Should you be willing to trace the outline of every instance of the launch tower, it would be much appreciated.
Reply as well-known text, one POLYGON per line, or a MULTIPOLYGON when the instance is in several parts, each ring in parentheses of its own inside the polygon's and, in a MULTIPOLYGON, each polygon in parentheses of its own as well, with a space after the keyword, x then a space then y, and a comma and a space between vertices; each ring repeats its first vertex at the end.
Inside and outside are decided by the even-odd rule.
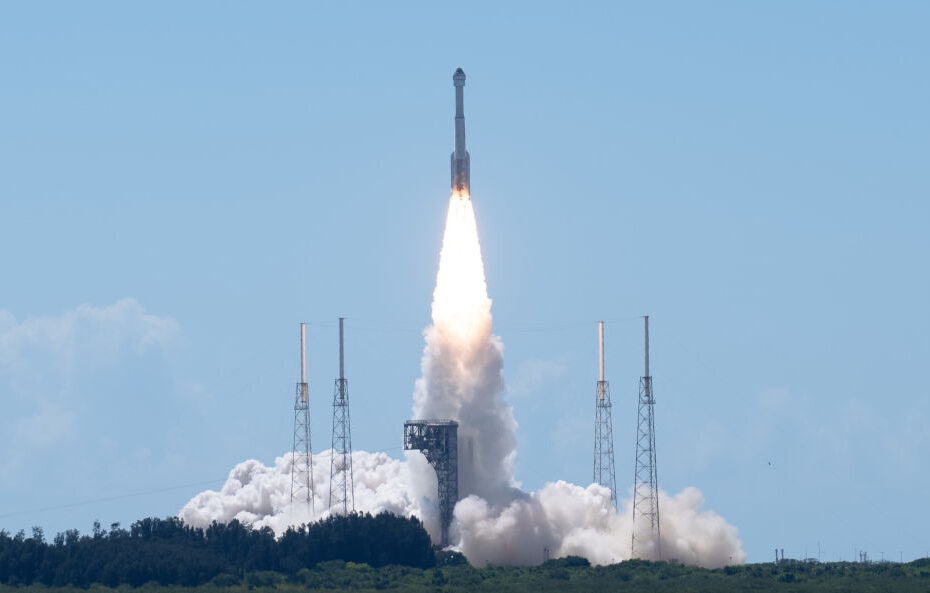
POLYGON ((344 515, 354 512, 354 481, 352 465, 352 456, 351 433, 348 390, 344 366, 344 318, 339 318, 339 377, 335 381, 333 404, 332 447, 330 482, 329 506, 333 514, 340 512, 344 515))
POLYGON ((635 463, 632 542, 631 547, 632 558, 635 558, 646 552, 648 544, 654 541, 655 551, 655 559, 661 559, 660 528, 654 421, 654 407, 653 384, 649 369, 649 316, 644 316, 644 376, 640 378, 635 463))
POLYGON ((596 409, 594 455, 593 481, 610 490, 612 505, 616 508, 617 504, 611 404, 609 385, 605 378, 604 341, 604 321, 599 321, 598 329, 599 376, 596 385, 596 409))
POLYGON ((449 545, 449 530, 455 505, 458 500, 458 454, 457 435, 458 423, 451 420, 407 420, 404 426, 404 450, 420 450, 436 472, 438 483, 438 492, 441 527, 441 546, 449 545))
POLYGON ((297 502, 306 503, 312 512, 314 511, 313 491, 314 487, 312 469, 312 453, 309 414, 309 395, 306 366, 306 323, 300 323, 300 363, 301 369, 300 380, 296 386, 294 409, 294 430, 290 497, 291 503, 297 502))

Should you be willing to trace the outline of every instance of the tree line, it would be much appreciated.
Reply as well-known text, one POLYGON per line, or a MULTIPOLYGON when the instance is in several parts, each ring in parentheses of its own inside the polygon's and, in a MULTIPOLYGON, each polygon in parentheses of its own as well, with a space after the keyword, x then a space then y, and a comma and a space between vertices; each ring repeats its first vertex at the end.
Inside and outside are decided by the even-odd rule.
POLYGON ((224 524, 215 522, 204 530, 188 526, 176 517, 140 519, 126 529, 114 523, 108 531, 95 522, 92 533, 82 536, 76 529, 59 533, 49 543, 41 528, 34 527, 30 537, 22 531, 14 535, 0 529, 0 583, 9 585, 86 586, 97 583, 113 587, 122 584, 137 586, 150 582, 166 585, 196 586, 206 583, 221 575, 240 578, 247 573, 270 571, 290 575, 323 562, 337 560, 366 564, 371 566, 402 565, 424 569, 434 566, 436 559, 429 537, 419 520, 383 513, 376 516, 361 514, 330 517, 319 522, 290 529, 278 539, 270 528, 254 529, 237 521, 224 524))

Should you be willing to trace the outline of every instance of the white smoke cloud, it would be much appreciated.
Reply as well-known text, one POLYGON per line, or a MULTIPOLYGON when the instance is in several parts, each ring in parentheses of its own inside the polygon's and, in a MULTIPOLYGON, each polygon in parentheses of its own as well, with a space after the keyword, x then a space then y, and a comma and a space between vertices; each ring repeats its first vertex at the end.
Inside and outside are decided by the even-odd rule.
MULTIPOLYGON (((453 196, 450 202, 432 307, 432 324, 423 332, 426 343, 422 360, 422 376, 415 384, 413 410, 415 419, 451 419, 459 422, 459 488, 462 499, 456 504, 451 531, 453 548, 461 551, 476 566, 488 563, 528 565, 541 563, 547 549, 550 556, 581 555, 598 565, 629 559, 631 551, 632 506, 626 501, 618 512, 612 507, 609 490, 597 485, 582 487, 561 481, 545 485, 538 493, 521 492, 513 474, 516 451, 516 424, 512 409, 503 401, 503 345, 492 332, 492 319, 473 208, 468 196, 453 196)), ((251 460, 235 467, 221 491, 200 493, 179 512, 182 519, 197 526, 235 519, 257 526, 270 526, 280 535, 288 526, 308 521, 309 514, 304 503, 299 509, 290 504, 290 455, 278 458, 273 469, 251 460)), ((384 510, 405 516, 420 516, 434 541, 439 541, 436 475, 421 454, 412 451, 402 463, 382 453, 353 453, 356 511, 376 513, 384 510)), ((712 512, 702 510, 703 498, 699 490, 690 487, 674 497, 660 493, 662 557, 710 567, 743 562, 746 558, 734 527, 712 512)), ((316 488, 314 519, 328 515, 327 501, 330 452, 313 457, 316 488)), ((657 542, 646 542, 641 557, 658 558, 657 542)))
MULTIPOLYGON (((225 523, 236 520, 257 528, 270 527, 279 536, 290 527, 322 519, 332 514, 329 504, 332 450, 313 455, 312 467, 314 483, 312 507, 305 500, 291 501, 291 476, 293 455, 289 453, 276 459, 274 466, 268 467, 255 460, 248 460, 234 466, 220 491, 208 490, 197 495, 186 504, 178 514, 187 524, 204 528, 214 521, 225 523)), ((404 517, 416 516, 422 520, 433 538, 438 536, 440 531, 435 495, 437 484, 436 478, 423 458, 406 461, 395 460, 384 453, 356 451, 352 455, 354 482, 354 507, 356 511, 376 514, 385 511, 404 517)))
POLYGON ((503 347, 500 339, 492 334, 491 301, 488 297, 473 207, 469 197, 453 196, 450 202, 432 307, 432 324, 424 333, 426 344, 421 364, 422 376, 415 384, 413 414, 416 419, 452 419, 458 422, 460 496, 477 495, 494 503, 503 502, 510 497, 515 486, 513 474, 516 452, 516 422, 511 408, 503 403, 503 347))
MULTIPOLYGON (((455 508, 455 525, 460 538, 458 546, 471 563, 481 566, 487 563, 527 565, 537 564, 543 560, 547 549, 550 557, 581 556, 596 564, 609 564, 631 558, 632 503, 625 499, 618 513, 611 505, 609 490, 596 484, 583 487, 560 481, 547 484, 538 492, 523 495, 498 508, 474 496, 461 501, 455 508)), ((717 567, 745 561, 736 529, 715 513, 701 509, 703 497, 696 488, 688 488, 672 498, 660 491, 661 527, 661 558, 708 567, 717 567)), ((642 557, 654 559, 659 558, 654 542, 650 542, 642 557)))
MULTIPOLYGON (((473 494, 457 503, 452 531, 458 549, 475 565, 481 566, 487 563, 529 565, 541 563, 547 548, 551 557, 581 555, 595 564, 609 564, 630 558, 632 507, 627 499, 618 513, 611 507, 609 490, 595 484, 584 488, 558 480, 533 493, 514 492, 510 500, 497 506, 473 494)), ((183 507, 178 516, 188 524, 199 527, 236 520, 257 528, 270 527, 280 536, 289 527, 318 520, 331 514, 328 504, 329 490, 330 450, 313 456, 314 483, 314 513, 304 502, 290 503, 291 453, 277 458, 271 468, 253 459, 234 466, 221 490, 200 492, 183 507)), ((440 531, 436 498, 436 478, 420 455, 402 462, 382 453, 356 452, 352 455, 355 480, 355 510, 375 514, 384 511, 407 517, 420 517, 434 541, 438 541, 440 531)), ((703 498, 699 490, 690 487, 673 497, 660 492, 662 557, 713 568, 746 560, 735 528, 711 511, 702 510, 703 498)))

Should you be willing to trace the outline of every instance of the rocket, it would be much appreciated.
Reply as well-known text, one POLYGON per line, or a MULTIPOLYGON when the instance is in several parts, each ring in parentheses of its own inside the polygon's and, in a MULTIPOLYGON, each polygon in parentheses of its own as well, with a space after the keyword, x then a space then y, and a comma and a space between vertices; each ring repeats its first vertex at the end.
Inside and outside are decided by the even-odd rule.
POLYGON ((454 194, 470 196, 470 158, 465 146, 465 132, 463 98, 463 92, 466 76, 462 68, 457 68, 453 76, 456 106, 455 115, 455 139, 454 150, 451 156, 451 189, 454 194))

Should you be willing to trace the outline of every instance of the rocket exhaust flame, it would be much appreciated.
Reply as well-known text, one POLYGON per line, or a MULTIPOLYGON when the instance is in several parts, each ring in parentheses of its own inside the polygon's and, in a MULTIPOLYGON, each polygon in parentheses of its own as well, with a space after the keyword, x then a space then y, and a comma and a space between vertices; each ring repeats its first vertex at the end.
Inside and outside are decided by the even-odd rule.
POLYGON ((432 306, 432 324, 424 333, 426 341, 422 363, 423 377, 416 382, 414 397, 414 418, 448 418, 459 422, 459 470, 461 495, 477 494, 487 499, 496 500, 507 496, 512 488, 512 474, 516 443, 515 436, 516 425, 511 409, 503 403, 503 359, 501 342, 492 333, 491 300, 488 295, 473 203, 468 196, 453 192, 449 204, 432 306))
MULTIPOLYGON (((425 345, 422 360, 422 377, 414 384, 414 419, 444 418, 458 421, 460 499, 455 508, 451 539, 473 564, 539 564, 547 548, 553 557, 581 555, 598 565, 629 559, 633 507, 627 500, 615 511, 609 490, 594 483, 586 488, 561 481, 547 484, 537 492, 527 493, 517 489, 513 472, 516 450, 516 424, 511 408, 503 401, 503 345, 492 332, 491 300, 488 292, 470 187, 469 157, 465 147, 461 94, 465 77, 459 68, 454 77, 456 89, 456 149, 452 155, 452 188, 432 304, 432 324, 424 330, 425 345)), ((278 458, 271 469, 252 459, 235 466, 221 492, 206 491, 193 498, 178 514, 186 523, 200 527, 236 519, 256 527, 271 526, 279 536, 290 526, 329 516, 327 471, 314 472, 325 479, 316 483, 315 512, 289 504, 286 494, 293 459, 290 454, 278 458)), ((436 474, 420 452, 408 452, 406 461, 393 460, 384 453, 352 453, 356 488, 355 499, 357 511, 376 513, 382 510, 421 518, 435 543, 440 540, 436 474)), ((661 548, 665 557, 711 568, 746 560, 735 528, 716 514, 702 509, 703 499, 698 489, 688 488, 672 498, 660 492, 662 510, 661 548)), ((331 450, 313 456, 314 464, 328 465, 331 450)))
POLYGON ((432 322, 443 331, 453 331, 459 339, 468 339, 483 330, 481 321, 490 316, 491 301, 488 297, 485 277, 473 205, 468 194, 452 195, 449 203, 432 308, 432 322))

